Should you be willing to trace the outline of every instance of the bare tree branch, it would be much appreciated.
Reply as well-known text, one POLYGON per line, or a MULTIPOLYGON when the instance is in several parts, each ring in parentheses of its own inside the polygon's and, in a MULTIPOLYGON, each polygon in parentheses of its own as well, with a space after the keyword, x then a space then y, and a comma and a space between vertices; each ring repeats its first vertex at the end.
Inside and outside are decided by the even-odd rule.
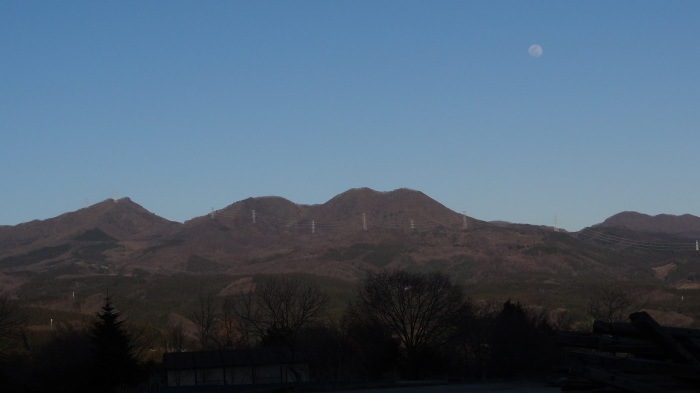
POLYGON ((184 350, 186 335, 185 329, 182 321, 178 321, 172 323, 168 325, 167 336, 163 340, 162 344, 165 352, 181 352, 184 350))
POLYGON ((205 294, 200 290, 197 307, 192 313, 190 317, 197 329, 197 335, 202 349, 212 349, 217 347, 216 336, 219 322, 219 318, 215 302, 214 295, 210 293, 205 294))
POLYGON ((329 298, 318 286, 304 282, 297 278, 288 278, 270 277, 253 291, 241 292, 227 299, 226 304, 239 323, 242 335, 250 344, 262 342, 267 339, 283 345, 294 345, 300 331, 325 313, 329 298))
POLYGON ((593 289, 587 305, 586 311, 593 319, 608 322, 622 322, 627 321, 630 314, 640 310, 645 306, 646 302, 643 296, 626 291, 622 288, 613 284, 601 284, 593 289))
POLYGON ((426 346, 443 342, 448 332, 454 328, 455 317, 464 301, 461 288, 451 283, 448 276, 438 273, 411 273, 404 271, 388 271, 384 270, 377 273, 370 273, 360 287, 359 294, 361 310, 387 328, 398 337, 402 348, 409 357, 426 346))

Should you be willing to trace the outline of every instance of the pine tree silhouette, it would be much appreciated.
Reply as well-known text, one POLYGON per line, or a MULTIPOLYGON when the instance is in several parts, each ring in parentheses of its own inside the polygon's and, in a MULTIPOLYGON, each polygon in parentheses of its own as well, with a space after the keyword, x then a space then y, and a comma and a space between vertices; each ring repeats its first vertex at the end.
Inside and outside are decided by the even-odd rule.
POLYGON ((124 321, 120 319, 121 315, 112 304, 111 298, 107 296, 100 312, 96 314, 98 319, 92 324, 91 337, 93 353, 90 379, 92 386, 100 391, 113 391, 118 388, 124 388, 132 386, 140 380, 139 364, 134 355, 134 344, 131 336, 123 326, 124 321))

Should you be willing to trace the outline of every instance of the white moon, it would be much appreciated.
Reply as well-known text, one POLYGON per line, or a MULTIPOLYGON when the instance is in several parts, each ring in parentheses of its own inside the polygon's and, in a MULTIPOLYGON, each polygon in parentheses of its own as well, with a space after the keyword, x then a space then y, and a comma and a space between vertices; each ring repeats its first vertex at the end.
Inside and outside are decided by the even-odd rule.
POLYGON ((541 46, 537 44, 536 44, 529 46, 528 53, 533 57, 539 57, 542 55, 543 51, 541 46))

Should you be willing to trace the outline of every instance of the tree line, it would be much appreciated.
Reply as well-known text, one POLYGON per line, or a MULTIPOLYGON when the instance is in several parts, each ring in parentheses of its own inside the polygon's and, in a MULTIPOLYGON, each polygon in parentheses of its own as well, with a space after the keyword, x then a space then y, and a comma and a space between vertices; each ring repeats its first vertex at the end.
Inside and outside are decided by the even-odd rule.
MULTIPOLYGON (((328 295, 312 282, 292 277, 271 277, 259 283, 255 289, 247 289, 221 299, 210 293, 200 292, 196 308, 189 317, 195 326, 198 349, 209 350, 279 346, 306 350, 309 355, 312 380, 355 380, 449 378, 503 378, 542 375, 552 370, 557 360, 558 353, 552 333, 562 326, 543 311, 534 311, 517 302, 479 304, 469 300, 461 286, 453 282, 448 275, 438 272, 411 272, 403 270, 381 270, 370 273, 358 284, 355 296, 339 316, 331 317, 328 295)), ((177 324, 171 327, 168 344, 170 351, 182 350, 184 326, 177 324)))
MULTIPOLYGON (((196 305, 188 317, 195 329, 187 329, 183 323, 172 324, 155 338, 125 321, 109 296, 89 325, 59 325, 52 330, 48 338, 38 345, 27 342, 25 311, 5 295, 0 296, 0 389, 4 391, 146 391, 149 376, 154 374, 158 362, 146 354, 157 346, 164 352, 267 347, 284 347, 306 351, 309 357, 311 378, 317 380, 448 379, 493 379, 545 376, 556 368, 561 356, 552 333, 567 327, 544 311, 531 309, 510 299, 504 303, 477 303, 468 298, 462 287, 441 272, 412 272, 401 270, 372 271, 358 284, 355 297, 339 312, 331 312, 329 295, 313 282, 292 276, 269 277, 255 286, 222 298, 211 293, 198 292, 196 305)), ((629 296, 614 289, 599 289, 589 303, 588 312, 596 318, 607 320, 619 319, 635 306, 629 296)))
POLYGON ((104 392, 127 391, 143 385, 152 369, 152 364, 143 361, 141 354, 143 346, 139 346, 139 337, 126 328, 126 322, 113 304, 111 298, 107 296, 103 305, 89 325, 75 324, 60 324, 51 330, 49 339, 42 340, 36 345, 29 340, 26 333, 27 312, 4 294, 0 298, 0 390, 4 392, 104 392))

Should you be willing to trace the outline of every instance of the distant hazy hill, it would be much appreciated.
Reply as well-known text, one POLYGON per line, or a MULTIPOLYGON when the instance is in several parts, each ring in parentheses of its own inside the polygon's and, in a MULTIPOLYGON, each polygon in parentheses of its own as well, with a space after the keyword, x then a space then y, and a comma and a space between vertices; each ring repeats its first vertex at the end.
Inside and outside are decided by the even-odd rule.
POLYGON ((602 223, 595 225, 594 228, 620 228, 638 232, 659 233, 696 239, 700 237, 700 217, 688 214, 678 216, 674 215, 663 214, 652 216, 635 212, 622 212, 608 218, 602 223))

